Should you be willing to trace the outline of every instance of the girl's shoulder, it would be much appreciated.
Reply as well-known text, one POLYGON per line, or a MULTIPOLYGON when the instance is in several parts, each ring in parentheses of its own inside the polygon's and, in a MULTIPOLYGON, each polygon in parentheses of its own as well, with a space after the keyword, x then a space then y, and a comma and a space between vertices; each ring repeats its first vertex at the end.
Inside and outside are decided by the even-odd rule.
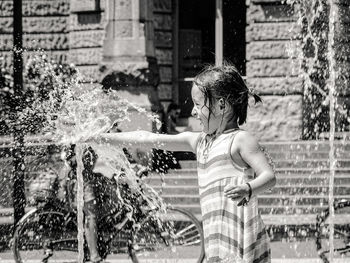
POLYGON ((259 144, 258 141, 254 135, 253 135, 249 132, 245 130, 239 130, 234 136, 232 145, 237 147, 237 149, 248 148, 254 147, 254 148, 258 147, 259 144))

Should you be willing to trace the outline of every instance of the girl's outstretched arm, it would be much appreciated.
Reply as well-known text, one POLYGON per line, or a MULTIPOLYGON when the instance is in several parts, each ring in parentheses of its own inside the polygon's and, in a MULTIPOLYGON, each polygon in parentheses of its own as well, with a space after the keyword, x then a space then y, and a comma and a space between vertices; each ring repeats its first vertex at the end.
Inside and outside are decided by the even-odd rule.
MULTIPOLYGON (((269 163, 265 155, 262 151, 256 139, 246 131, 242 131, 237 134, 235 138, 236 143, 232 145, 231 152, 231 156, 235 156, 243 167, 247 165, 253 169, 256 175, 256 178, 249 182, 252 189, 252 195, 257 195, 273 187, 276 183, 276 178, 272 168, 269 163)), ((234 200, 238 201, 247 196, 249 192, 249 187, 247 184, 243 184, 243 185, 235 187, 229 186, 225 189, 226 195, 234 200)))
POLYGON ((199 137, 200 133, 196 132, 185 132, 174 135, 164 134, 159 134, 147 131, 130 131, 132 132, 109 133, 104 133, 92 139, 95 142, 103 142, 112 144, 116 145, 125 146, 135 145, 141 148, 147 148, 149 149, 154 148, 166 150, 171 151, 189 151, 194 152, 196 147, 197 141, 199 137))

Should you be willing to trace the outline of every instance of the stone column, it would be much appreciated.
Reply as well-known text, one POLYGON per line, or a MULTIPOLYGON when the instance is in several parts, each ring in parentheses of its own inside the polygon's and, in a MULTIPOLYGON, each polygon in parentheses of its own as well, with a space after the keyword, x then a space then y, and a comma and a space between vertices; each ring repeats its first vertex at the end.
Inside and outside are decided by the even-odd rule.
MULTIPOLYGON (((102 73, 102 78, 101 82, 105 88, 112 88, 120 91, 126 99, 143 107, 148 111, 156 111, 160 110, 160 105, 157 93, 157 87, 159 80, 159 72, 157 63, 155 57, 153 21, 153 0, 106 0, 106 35, 103 46, 103 57, 100 69, 102 73)), ((124 127, 120 126, 122 130, 144 129, 149 130, 154 130, 151 123, 144 118, 146 117, 133 114, 133 120, 124 127)))

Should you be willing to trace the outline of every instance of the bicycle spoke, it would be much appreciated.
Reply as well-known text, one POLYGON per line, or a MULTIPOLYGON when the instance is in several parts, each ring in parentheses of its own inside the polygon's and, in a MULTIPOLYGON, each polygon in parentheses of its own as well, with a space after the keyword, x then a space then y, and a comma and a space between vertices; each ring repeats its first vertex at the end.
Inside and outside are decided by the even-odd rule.
POLYGON ((189 215, 181 210, 173 209, 175 210, 170 209, 167 214, 160 216, 161 224, 157 221, 153 222, 151 219, 143 224, 140 229, 135 235, 133 245, 136 255, 142 259, 162 257, 167 258, 181 258, 196 259, 196 262, 201 262, 203 255, 202 251, 203 239, 201 227, 200 223, 194 217, 189 215))
POLYGON ((68 229, 67 230, 63 213, 51 211, 42 211, 38 210, 30 215, 28 217, 16 230, 14 238, 14 251, 16 262, 50 262, 55 259, 68 259, 77 258, 77 245, 76 230, 68 229))
MULTIPOLYGON (((350 229, 346 219, 349 217, 349 213, 350 201, 342 201, 335 204, 335 213, 334 236, 333 242, 334 248, 334 253, 335 257, 350 257, 350 249, 349 245, 350 235, 350 229)), ((329 216, 328 209, 326 209, 317 217, 316 232, 316 245, 319 257, 325 262, 329 262, 328 258, 330 253, 329 236, 330 232, 329 229, 328 220, 329 216)))

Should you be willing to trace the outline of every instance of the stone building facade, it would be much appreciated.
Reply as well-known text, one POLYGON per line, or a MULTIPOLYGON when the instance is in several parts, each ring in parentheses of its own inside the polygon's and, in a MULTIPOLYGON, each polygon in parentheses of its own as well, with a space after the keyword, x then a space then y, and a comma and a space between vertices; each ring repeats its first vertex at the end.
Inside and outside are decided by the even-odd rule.
MULTIPOLYGON (((217 8, 214 0, 207 1, 157 0, 23 0, 23 10, 24 46, 27 50, 25 57, 39 47, 46 50, 49 56, 61 63, 74 63, 83 75, 85 83, 97 82, 109 87, 125 90, 126 97, 153 111, 158 111, 165 107, 172 101, 178 102, 183 109, 182 124, 193 130, 199 129, 198 124, 188 115, 191 104, 189 94, 191 79, 200 69, 203 63, 214 62, 214 56, 208 59, 209 54, 215 53, 215 23, 217 8), (190 19, 192 7, 194 19, 190 19)), ((236 58, 249 86, 259 92, 262 96, 264 104, 250 107, 248 122, 245 126, 263 140, 296 140, 304 138, 304 131, 309 119, 305 89, 305 80, 303 72, 307 50, 305 42, 305 24, 299 17, 303 7, 295 1, 271 0, 249 0, 233 1, 223 0, 223 20, 231 22, 223 25, 223 53, 229 54, 234 63, 236 58), (241 17, 236 22, 233 17, 241 17)), ((11 63, 12 33, 12 0, 2 0, 0 4, 0 63, 2 68, 10 68, 11 63)), ((336 32, 343 49, 338 57, 346 74, 349 52, 345 47, 348 40, 349 26, 344 26, 336 32)), ((348 25, 349 3, 344 0, 336 0, 342 23, 348 25)), ((346 78, 342 78, 341 103, 345 105, 347 101, 348 89, 346 78)))

